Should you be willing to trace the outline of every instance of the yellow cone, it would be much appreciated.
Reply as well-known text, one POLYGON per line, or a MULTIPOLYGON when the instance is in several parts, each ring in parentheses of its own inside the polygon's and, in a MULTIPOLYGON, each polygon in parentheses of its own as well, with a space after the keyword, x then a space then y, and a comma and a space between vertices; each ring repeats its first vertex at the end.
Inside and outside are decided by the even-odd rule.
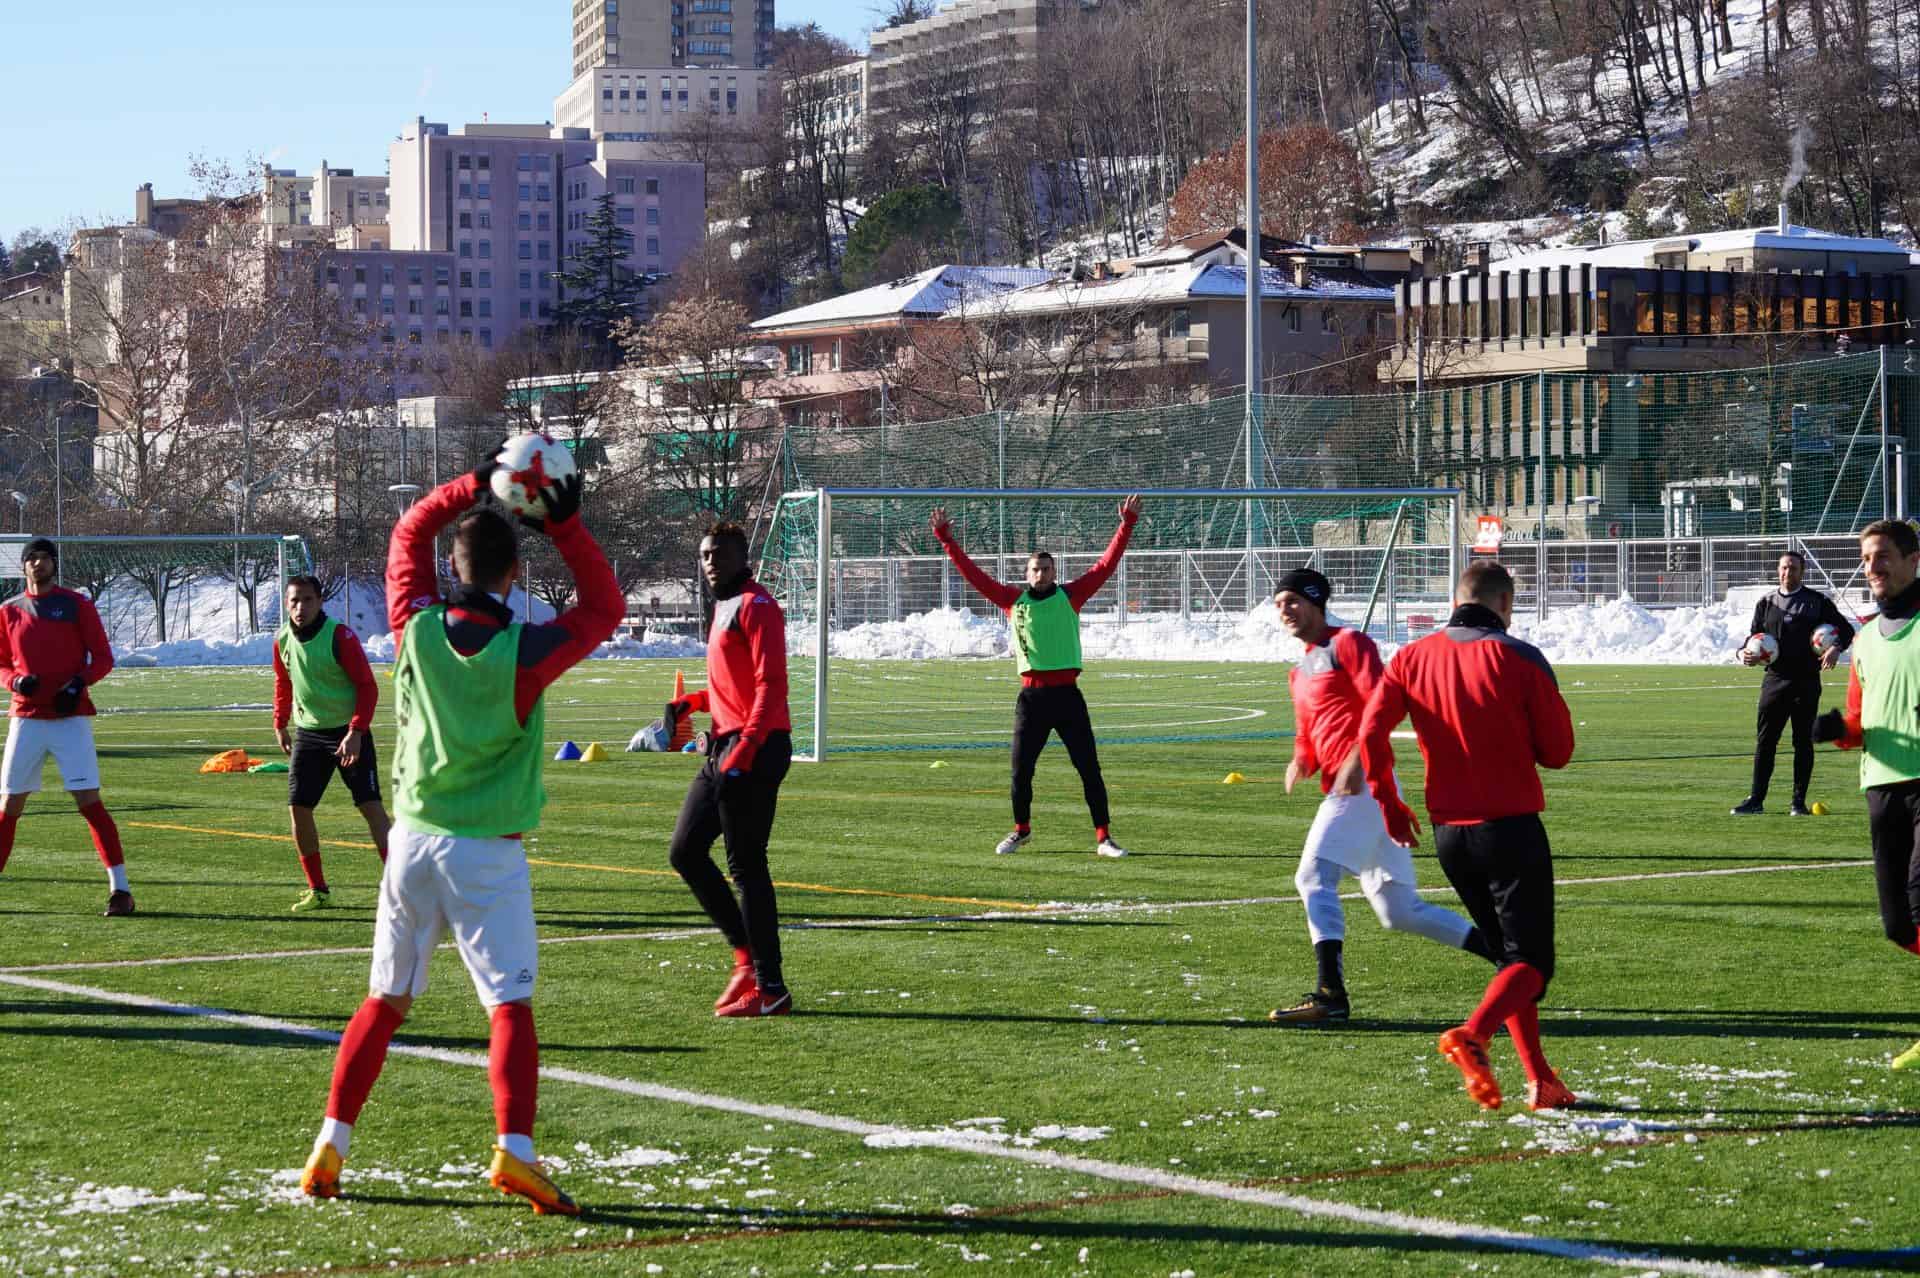
POLYGON ((1228 773, 1223 779, 1222 784, 1229 785, 1237 785, 1244 784, 1248 781, 1241 772, 1234 771, 1228 773))
POLYGON ((585 749, 581 756, 580 761, 585 763, 606 762, 608 757, 606 752, 599 742, 593 742, 585 749))
POLYGON ((936 760, 929 764, 929 769, 941 769, 948 766, 946 762, 942 760, 936 760))
POLYGON ((1830 810, 1828 806, 1823 802, 1816 801, 1811 805, 1810 810, 1813 815, 1818 816, 1824 816, 1829 814, 1830 810))

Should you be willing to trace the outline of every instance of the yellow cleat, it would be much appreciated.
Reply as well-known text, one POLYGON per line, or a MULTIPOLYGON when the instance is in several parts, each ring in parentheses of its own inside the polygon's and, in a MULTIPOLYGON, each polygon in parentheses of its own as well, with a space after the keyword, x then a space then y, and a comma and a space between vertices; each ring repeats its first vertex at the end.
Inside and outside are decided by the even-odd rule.
POLYGON ((330 1142, 317 1146, 306 1164, 300 1183, 302 1192, 308 1196, 319 1198, 336 1198, 339 1193, 339 1180, 343 1164, 343 1157, 330 1142))
POLYGON ((1920 1066, 1920 1041, 1892 1059, 1891 1068, 1899 1070, 1920 1066))
POLYGON ((548 1178, 538 1163, 530 1164, 518 1159, 503 1148, 496 1145, 488 1182, 503 1193, 527 1198, 536 1214, 556 1214, 574 1216, 580 1213, 578 1205, 548 1178))
POLYGON ((328 908, 331 904, 329 891, 324 889, 308 889, 290 908, 290 912, 303 913, 328 908))

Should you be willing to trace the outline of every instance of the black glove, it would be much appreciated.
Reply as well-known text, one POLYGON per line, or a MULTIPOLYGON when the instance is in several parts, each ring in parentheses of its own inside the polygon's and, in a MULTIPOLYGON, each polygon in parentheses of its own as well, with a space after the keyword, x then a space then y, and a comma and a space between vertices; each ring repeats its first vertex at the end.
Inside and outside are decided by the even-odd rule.
POLYGON ((547 514, 541 518, 522 516, 520 522, 533 530, 546 533, 553 527, 577 516, 580 510, 583 484, 580 475, 576 473, 557 481, 551 482, 540 491, 547 514))
POLYGON ((54 697, 52 705, 57 714, 71 714, 76 710, 86 686, 83 677, 75 675, 62 685, 54 697))
POLYGON ((670 734, 675 730, 680 719, 690 712, 690 704, 685 698, 678 698, 665 703, 661 720, 670 734))
POLYGON ((1812 729, 1812 740, 1816 743, 1830 742, 1839 740, 1846 735, 1846 725, 1843 713, 1836 708, 1817 716, 1812 729))
POLYGON ((39 676, 31 674, 22 674, 14 677, 10 685, 11 690, 23 697, 31 698, 37 690, 40 683, 39 676))
POLYGON ((491 475, 500 467, 497 458, 512 436, 505 436, 488 450, 479 464, 474 467, 470 473, 474 476, 483 495, 491 492, 491 475))

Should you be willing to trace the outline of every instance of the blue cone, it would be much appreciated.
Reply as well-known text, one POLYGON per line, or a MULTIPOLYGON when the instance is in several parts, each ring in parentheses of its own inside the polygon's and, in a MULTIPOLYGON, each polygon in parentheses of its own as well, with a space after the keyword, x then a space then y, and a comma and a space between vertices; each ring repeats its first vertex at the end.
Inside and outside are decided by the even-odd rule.
POLYGON ((556 761, 576 761, 582 757, 582 751, 572 740, 566 740, 553 756, 556 761))

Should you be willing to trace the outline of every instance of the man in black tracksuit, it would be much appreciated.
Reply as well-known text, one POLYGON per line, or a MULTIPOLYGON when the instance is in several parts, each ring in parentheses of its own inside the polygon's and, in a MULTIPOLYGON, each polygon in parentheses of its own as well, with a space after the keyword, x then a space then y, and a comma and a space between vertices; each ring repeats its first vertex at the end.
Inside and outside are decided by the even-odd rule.
MULTIPOLYGON (((1761 815, 1783 729, 1791 722, 1794 754, 1794 778, 1790 815, 1807 815, 1806 798, 1814 763, 1812 731, 1821 693, 1820 671, 1837 665, 1839 652, 1853 642, 1853 627, 1829 597, 1804 585, 1805 558, 1794 550, 1782 554, 1777 565, 1779 588, 1757 602, 1748 634, 1766 633, 1778 641, 1778 652, 1768 664, 1758 703, 1757 738, 1750 795, 1731 811, 1733 815, 1761 815), (1813 652, 1812 635, 1823 624, 1835 627, 1839 641, 1822 655, 1813 652)), ((1740 660, 1750 666, 1766 662, 1766 657, 1750 655, 1743 646, 1740 660)))

